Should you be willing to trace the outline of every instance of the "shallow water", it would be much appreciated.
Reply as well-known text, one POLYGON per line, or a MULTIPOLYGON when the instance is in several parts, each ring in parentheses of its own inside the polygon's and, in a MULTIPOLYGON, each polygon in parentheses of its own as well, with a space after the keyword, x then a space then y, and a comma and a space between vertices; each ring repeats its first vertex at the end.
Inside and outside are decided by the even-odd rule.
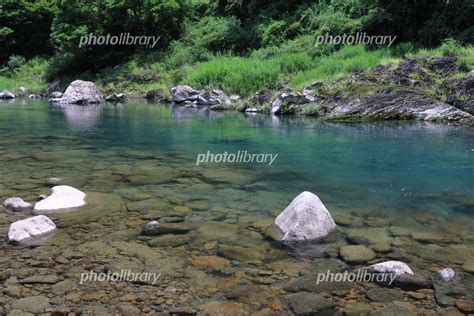
MULTIPOLYGON (((56 306, 66 306, 74 311, 83 301, 90 305, 117 306, 125 294, 146 293, 154 303, 148 305, 136 297, 128 301, 142 312, 161 312, 184 306, 202 310, 217 308, 237 308, 213 304, 232 301, 248 313, 277 309, 275 302, 285 302, 280 287, 297 275, 309 275, 329 257, 339 260, 338 247, 354 241, 354 236, 363 236, 368 246, 378 242, 392 243, 392 252, 378 253, 374 262, 389 258, 409 260, 417 268, 429 271, 444 266, 459 266, 474 259, 474 197, 474 128, 469 126, 406 122, 343 124, 329 123, 302 117, 276 117, 227 113, 134 101, 126 105, 82 106, 52 106, 43 101, 0 102, 0 199, 16 196, 32 201, 55 185, 49 178, 59 178, 61 184, 71 185, 90 194, 89 206, 74 213, 49 215, 60 227, 56 233, 37 247, 23 249, 3 244, 1 250, 5 252, 8 277, 22 278, 34 274, 55 274, 77 283, 79 274, 87 269, 115 269, 160 270, 163 278, 158 288, 167 295, 156 294, 156 285, 90 283, 60 299, 48 286, 23 290, 27 294, 49 294, 56 306), (317 246, 284 248, 273 242, 267 228, 292 199, 302 191, 315 192, 342 226, 324 255, 317 246), (197 155, 207 153, 239 152, 278 154, 273 164, 242 164, 207 163, 196 165, 197 155), (188 226, 189 232, 164 236, 170 238, 140 236, 140 227, 153 218, 188 226), (217 255, 231 260, 227 267, 203 267, 192 260, 202 255, 217 255), (242 284, 260 286, 261 298, 224 294, 242 284), (103 288, 109 295, 87 298, 92 288, 103 288), (413 236, 413 232, 427 232, 429 237, 413 236), (456 249, 441 256, 440 249, 456 249), (29 265, 32 259, 39 262, 36 267, 29 265), (52 257, 57 264, 48 265, 52 257), (435 239, 442 234, 448 239, 435 239)), ((5 234, 11 222, 28 216, 4 213, 0 218, 1 230, 5 234)), ((1 300, 9 308, 12 301, 6 297, 1 300)), ((289 312, 285 306, 279 312, 289 312)), ((438 308, 434 303, 428 309, 438 308)))

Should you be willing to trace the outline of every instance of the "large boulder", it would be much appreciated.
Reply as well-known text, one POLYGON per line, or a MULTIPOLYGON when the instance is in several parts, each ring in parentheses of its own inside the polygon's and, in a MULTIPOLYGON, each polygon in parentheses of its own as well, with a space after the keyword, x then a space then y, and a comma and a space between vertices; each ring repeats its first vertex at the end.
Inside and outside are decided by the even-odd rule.
POLYGON ((296 197, 280 215, 276 218, 275 223, 277 227, 281 230, 284 235, 282 241, 300 241, 320 239, 327 236, 336 228, 336 224, 328 211, 319 198, 311 192, 305 191, 296 197))
POLYGON ((43 212, 47 211, 51 212, 70 209, 80 207, 86 204, 85 200, 86 194, 72 187, 64 185, 56 186, 51 189, 51 195, 35 204, 34 209, 35 212, 43 212))
POLYGON ((4 201, 4 207, 8 210, 15 212, 19 212, 31 210, 33 206, 29 203, 24 201, 23 199, 16 197, 11 197, 13 198, 9 198, 4 201))
POLYGON ((60 103, 79 104, 95 104, 104 102, 103 98, 96 86, 92 82, 79 80, 74 80, 69 86, 66 90, 61 99, 60 103))
POLYGON ((188 102, 196 102, 201 92, 194 89, 188 86, 175 86, 177 87, 172 87, 170 90, 171 99, 172 101, 177 103, 188 102))
POLYGON ((329 119, 372 120, 403 120, 412 119, 428 121, 454 121, 469 122, 474 121, 473 116, 446 103, 438 102, 434 101, 431 97, 412 91, 392 91, 376 93, 372 96, 365 98, 344 99, 343 100, 323 102, 322 107, 324 111, 329 119))
POLYGON ((0 92, 0 99, 14 99, 15 97, 15 95, 9 91, 8 90, 4 90, 0 92))
POLYGON ((7 235, 9 242, 14 243, 20 243, 26 239, 39 236, 47 233, 55 229, 56 229, 56 224, 47 217, 43 215, 39 215, 33 217, 18 221, 11 224, 7 235))

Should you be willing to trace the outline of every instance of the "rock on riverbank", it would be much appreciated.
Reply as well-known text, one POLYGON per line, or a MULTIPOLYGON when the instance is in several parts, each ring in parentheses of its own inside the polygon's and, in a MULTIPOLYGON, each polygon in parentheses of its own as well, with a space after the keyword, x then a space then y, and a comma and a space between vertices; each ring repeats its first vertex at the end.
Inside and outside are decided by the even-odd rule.
POLYGON ((104 99, 97 88, 92 82, 79 80, 74 80, 69 86, 66 90, 61 98, 60 103, 71 104, 91 104, 104 103, 104 99))

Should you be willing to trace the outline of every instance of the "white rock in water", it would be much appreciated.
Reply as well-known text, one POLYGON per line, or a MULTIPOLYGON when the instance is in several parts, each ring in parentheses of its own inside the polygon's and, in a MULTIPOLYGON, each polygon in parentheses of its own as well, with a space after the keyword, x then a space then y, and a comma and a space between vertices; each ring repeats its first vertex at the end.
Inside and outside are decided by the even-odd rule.
POLYGON ((33 217, 18 221, 11 224, 8 233, 8 240, 13 243, 18 243, 25 239, 32 237, 38 236, 49 232, 56 229, 56 224, 47 217, 43 215, 39 215, 33 217))
POLYGON ((10 210, 14 212, 19 212, 24 211, 31 210, 33 206, 29 203, 24 201, 23 199, 16 197, 12 197, 4 201, 4 207, 8 210, 10 210))
POLYGON ((328 211, 319 198, 311 192, 305 191, 296 197, 280 215, 276 218, 275 223, 284 234, 283 241, 297 241, 312 240, 322 238, 328 235, 336 228, 336 224, 328 211))
POLYGON ((448 268, 445 268, 437 272, 438 275, 443 282, 447 283, 452 282, 455 276, 455 272, 452 269, 448 268))
POLYGON ((57 210, 74 208, 82 206, 86 204, 85 200, 86 194, 70 186, 60 185, 61 186, 56 186, 51 189, 51 195, 44 199, 36 203, 34 209, 36 211, 52 211, 57 210))
POLYGON ((85 104, 104 103, 103 98, 96 86, 92 82, 79 80, 76 80, 71 83, 62 96, 60 101, 61 103, 78 104, 85 104))
POLYGON ((370 270, 381 273, 395 273, 396 275, 409 274, 413 275, 414 273, 410 267, 406 264, 402 262, 398 261, 387 261, 381 263, 375 264, 370 266, 369 269, 370 270))

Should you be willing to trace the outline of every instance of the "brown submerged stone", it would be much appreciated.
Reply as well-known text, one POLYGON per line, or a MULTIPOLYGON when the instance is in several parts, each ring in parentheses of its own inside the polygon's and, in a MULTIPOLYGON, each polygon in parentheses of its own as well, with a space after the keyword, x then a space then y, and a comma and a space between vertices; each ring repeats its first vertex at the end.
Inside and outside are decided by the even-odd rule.
POLYGON ((230 261, 224 258, 216 256, 202 256, 194 258, 192 262, 193 266, 200 268, 220 268, 225 267, 230 265, 230 261))

